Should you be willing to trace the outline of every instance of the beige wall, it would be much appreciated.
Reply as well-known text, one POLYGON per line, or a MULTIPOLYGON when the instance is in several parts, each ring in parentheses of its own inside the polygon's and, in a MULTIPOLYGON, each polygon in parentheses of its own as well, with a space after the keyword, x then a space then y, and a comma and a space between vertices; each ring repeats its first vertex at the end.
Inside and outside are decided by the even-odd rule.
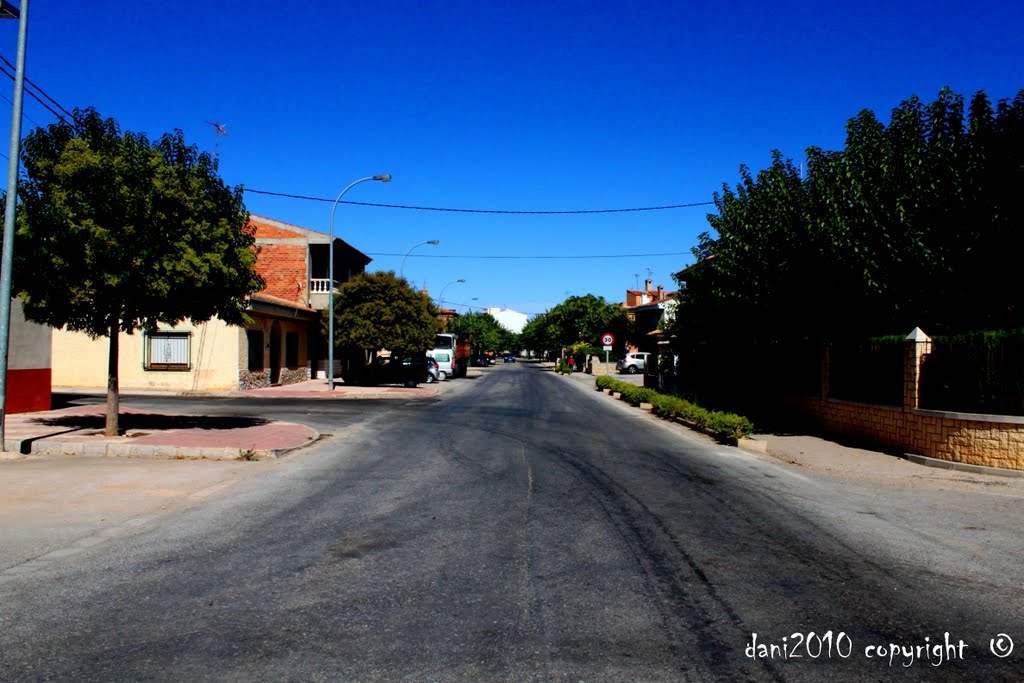
MULTIPOLYGON (((119 385, 122 390, 219 391, 237 390, 239 381, 239 331, 216 318, 206 323, 195 325, 186 323, 173 327, 160 326, 161 331, 190 332, 191 371, 153 371, 144 369, 144 334, 140 331, 132 335, 122 334, 119 339, 119 385)), ((55 330, 52 339, 52 382, 54 387, 86 389, 105 389, 109 342, 107 338, 91 339, 83 333, 55 330)))

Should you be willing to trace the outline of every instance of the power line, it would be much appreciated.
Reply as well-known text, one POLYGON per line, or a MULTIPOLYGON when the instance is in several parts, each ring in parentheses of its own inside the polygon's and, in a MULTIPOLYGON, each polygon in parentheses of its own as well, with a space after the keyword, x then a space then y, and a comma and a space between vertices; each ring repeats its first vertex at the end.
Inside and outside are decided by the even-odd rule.
MULTIPOLYGON (((73 114, 64 107, 35 83, 26 76, 24 80, 28 83, 51 102, 67 116, 73 119, 74 118, 73 114)), ((0 54, 0 59, 12 70, 16 71, 16 67, 4 56, 0 54)))
MULTIPOLYGON (((683 204, 645 207, 610 209, 572 210, 549 211, 509 210, 496 210, 430 207, 373 203, 353 201, 342 201, 343 204, 381 208, 387 208, 411 210, 460 213, 515 215, 567 215, 621 213, 668 210, 701 206, 714 205, 712 201, 683 204)), ((244 192, 287 198, 334 203, 334 199, 282 193, 244 188, 244 192)))
MULTIPOLYGON (((64 117, 45 102, 37 95, 33 91, 26 87, 23 91, 32 97, 57 118, 67 123, 69 122, 64 117)), ((13 80, 15 80, 15 75, 7 71, 8 70, 0 66, 0 72, 6 75, 13 80)))
MULTIPOLYGON (((687 255, 691 252, 665 252, 661 253, 631 254, 593 255, 544 255, 528 256, 506 255, 444 255, 422 254, 409 254, 409 258, 461 259, 507 259, 514 260, 518 259, 525 260, 552 259, 611 259, 671 256, 687 255)), ((365 252, 369 256, 404 256, 400 253, 365 252)))
MULTIPOLYGON (((23 111, 23 116, 26 118, 38 127, 42 126, 30 116, 23 111)), ((11 99, 4 95, 0 94, 0 98, 1 98, 9 103, 13 106, 13 103, 11 99)))

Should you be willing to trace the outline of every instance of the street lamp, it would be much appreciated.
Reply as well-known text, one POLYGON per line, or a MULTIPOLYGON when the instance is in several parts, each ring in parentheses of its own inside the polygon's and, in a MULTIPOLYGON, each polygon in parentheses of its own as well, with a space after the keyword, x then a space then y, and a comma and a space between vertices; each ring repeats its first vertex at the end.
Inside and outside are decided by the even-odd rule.
POLYGON ((467 281, 464 279, 459 279, 448 283, 442 288, 441 293, 438 298, 438 306, 440 307, 444 302, 443 296, 445 291, 450 285, 460 283, 464 283, 467 281))
POLYGON ((3 226, 2 249, 0 253, 0 452, 5 450, 5 426, 8 360, 10 329, 13 249, 22 117, 29 0, 22 0, 18 9, 5 0, 0 1, 0 18, 18 18, 19 25, 9 149, 8 155, 7 194, 3 226))
POLYGON ((400 272, 400 277, 403 277, 404 273, 404 266, 405 262, 409 255, 413 250, 419 246, 426 245, 426 244, 435 245, 435 246, 439 244, 439 240, 435 239, 417 243, 409 248, 405 254, 401 263, 400 272))
POLYGON ((370 181, 391 182, 391 174, 381 174, 359 179, 346 186, 338 195, 332 206, 330 217, 329 234, 329 311, 328 358, 328 387, 332 392, 335 386, 334 377, 334 349, 335 345, 334 334, 334 307, 333 303, 334 295, 334 219, 336 207, 346 192, 354 186, 363 182, 370 181))

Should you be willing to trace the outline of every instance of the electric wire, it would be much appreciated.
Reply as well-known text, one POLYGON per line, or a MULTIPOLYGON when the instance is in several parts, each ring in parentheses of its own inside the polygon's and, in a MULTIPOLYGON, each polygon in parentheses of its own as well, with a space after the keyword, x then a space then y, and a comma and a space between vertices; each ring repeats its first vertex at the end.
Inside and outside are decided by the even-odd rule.
POLYGON ((408 258, 460 259, 506 259, 510 260, 569 259, 581 260, 633 258, 689 255, 691 252, 671 252, 636 254, 579 255, 445 255, 423 254, 410 254, 375 252, 365 252, 367 256, 380 256, 391 257, 408 256, 408 258))
MULTIPOLYGON (((713 201, 646 207, 604 209, 539 211, 533 210, 508 210, 431 207, 347 201, 343 200, 342 204, 380 208, 459 213, 513 215, 570 215, 624 213, 668 210, 713 205, 713 201)), ((333 199, 244 188, 244 192, 287 198, 334 203, 333 199)))
MULTIPOLYGON (((41 127, 41 124, 40 124, 28 114, 23 111, 22 115, 38 127, 41 127)), ((5 95, 0 94, 0 98, 6 101, 13 106, 13 101, 5 95)))
MULTIPOLYGON (((52 103, 67 116, 73 119, 74 115, 70 112, 34 82, 25 75, 25 81, 52 103)), ((7 58, 0 54, 0 61, 7 65, 11 70, 16 72, 16 66, 11 63, 7 58)))
MULTIPOLYGON (((24 92, 28 94, 58 119, 70 125, 68 121, 63 116, 44 101, 29 88, 25 86, 24 92)), ((0 72, 6 75, 13 80, 16 80, 15 74, 8 72, 6 68, 0 66, 0 72)))

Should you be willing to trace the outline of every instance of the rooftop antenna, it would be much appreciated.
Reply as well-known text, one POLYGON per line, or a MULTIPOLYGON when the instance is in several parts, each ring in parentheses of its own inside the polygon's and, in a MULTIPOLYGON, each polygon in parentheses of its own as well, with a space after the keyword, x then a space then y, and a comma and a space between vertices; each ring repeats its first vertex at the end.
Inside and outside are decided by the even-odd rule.
POLYGON ((652 279, 653 271, 650 267, 646 267, 645 269, 647 273, 647 279, 652 279))
POLYGON ((215 136, 215 142, 214 155, 215 159, 219 159, 219 141, 220 137, 228 134, 225 124, 209 121, 205 122, 214 128, 215 136))
POLYGON ((638 277, 639 279, 639 273, 634 273, 635 283, 635 290, 639 290, 639 282, 638 277))

